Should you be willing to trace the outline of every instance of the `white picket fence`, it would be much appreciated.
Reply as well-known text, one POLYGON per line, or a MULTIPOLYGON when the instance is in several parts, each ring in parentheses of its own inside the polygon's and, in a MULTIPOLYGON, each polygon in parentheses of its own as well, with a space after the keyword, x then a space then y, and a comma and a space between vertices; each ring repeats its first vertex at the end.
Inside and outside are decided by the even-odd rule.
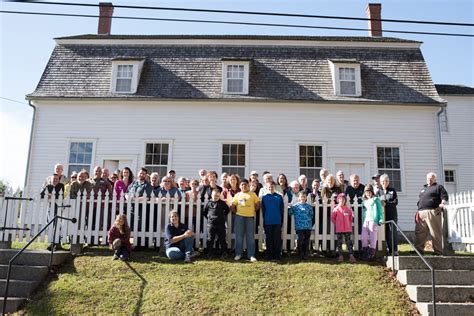
MULTIPOLYGON (((59 221, 55 242, 68 240, 72 244, 106 245, 108 229, 112 226, 117 214, 126 214, 132 231, 133 244, 145 247, 164 246, 165 228, 168 223, 169 212, 174 209, 179 211, 181 221, 187 224, 195 233, 195 248, 205 248, 207 240, 207 227, 206 220, 201 214, 206 201, 202 203, 191 200, 187 201, 174 198, 151 195, 149 198, 141 198, 125 199, 123 195, 118 197, 114 193, 111 197, 107 192, 103 197, 100 193, 96 198, 88 198, 84 195, 74 199, 39 198, 39 194, 31 197, 31 200, 17 200, 0 197, 0 227, 15 227, 23 230, 8 230, 0 231, 0 241, 30 241, 33 236, 39 232, 56 213, 64 217, 77 219, 77 223, 63 220, 59 221)), ((336 246, 335 229, 330 220, 330 213, 334 205, 334 201, 325 199, 322 203, 309 201, 315 208, 315 223, 311 237, 316 248, 319 244, 321 250, 334 250, 336 246)), ((285 196, 285 204, 282 229, 283 250, 293 249, 295 244, 294 218, 287 215, 289 204, 285 196)), ((361 241, 359 222, 361 214, 361 207, 357 200, 350 206, 354 211, 354 218, 353 241, 361 241)), ((259 243, 259 248, 263 250, 264 234, 262 214, 259 211, 259 223, 255 230, 255 238, 259 243)), ((231 248, 234 244, 235 235, 232 228, 233 215, 229 214, 227 221, 227 242, 231 248)), ((52 228, 46 230, 38 239, 38 243, 52 240, 53 232, 52 228)), ((378 250, 382 249, 384 238, 384 229, 380 228, 378 238, 378 250)), ((359 242, 354 242, 354 249, 359 250, 359 242)))
POLYGON ((449 204, 446 208, 448 213, 448 241, 452 244, 454 249, 468 251, 474 253, 474 191, 469 192, 463 192, 449 195, 449 204))

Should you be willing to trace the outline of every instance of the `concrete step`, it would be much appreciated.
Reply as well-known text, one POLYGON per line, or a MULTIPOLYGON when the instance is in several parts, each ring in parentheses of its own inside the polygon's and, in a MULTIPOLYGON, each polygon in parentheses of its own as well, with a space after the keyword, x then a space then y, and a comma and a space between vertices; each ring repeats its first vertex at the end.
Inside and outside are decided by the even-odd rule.
MULTIPOLYGON (((49 265, 50 255, 50 251, 44 250, 28 250, 23 253, 15 260, 14 264, 17 265, 47 266, 49 265)), ((69 251, 55 251, 53 257, 52 265, 60 265, 66 260, 73 257, 69 251)), ((9 260, 19 251, 16 249, 0 249, 0 264, 7 264, 8 266, 9 260)))
MULTIPOLYGON (((437 285, 436 288, 436 294, 435 298, 437 302, 456 302, 463 303, 467 302, 474 303, 474 286, 470 285, 437 285)), ((432 287, 429 285, 407 285, 406 290, 411 300, 417 302, 428 302, 432 301, 432 287)))
MULTIPOLYGON (((436 303, 436 309, 437 315, 448 315, 465 316, 469 316, 473 315, 474 311, 474 303, 436 303)), ((432 303, 417 303, 416 305, 418 309, 422 315, 433 315, 432 303)))
MULTIPOLYGON (((39 282, 35 281, 15 280, 10 280, 8 292, 8 296, 11 297, 28 297, 33 291, 37 286, 39 282)), ((0 279, 0 297, 4 297, 5 293, 6 279, 0 279)))
MULTIPOLYGON (((48 266, 39 266, 17 265, 13 265, 11 272, 11 279, 22 280, 36 281, 40 281, 46 277, 48 273, 48 266)), ((8 265, 0 265, 0 279, 6 279, 8 269, 8 265)))
MULTIPOLYGON (((7 298, 6 313, 12 313, 16 312, 21 305, 26 301, 26 298, 24 297, 9 297, 7 298)), ((3 310, 3 297, 1 297, 0 300, 0 312, 2 308, 3 310)))
MULTIPOLYGON (((438 285, 474 285, 474 271, 466 270, 435 270, 435 283, 438 285)), ((431 270, 399 270, 397 273, 397 278, 400 283, 404 285, 431 285, 431 270)))
MULTIPOLYGON (((424 258, 432 265, 435 270, 471 270, 474 266, 474 256, 428 256, 424 258)), ((419 257, 415 256, 396 256, 394 261, 396 270, 421 270, 428 269, 424 263, 419 257)), ((386 261, 387 267, 392 268, 392 258, 388 256, 386 261)))

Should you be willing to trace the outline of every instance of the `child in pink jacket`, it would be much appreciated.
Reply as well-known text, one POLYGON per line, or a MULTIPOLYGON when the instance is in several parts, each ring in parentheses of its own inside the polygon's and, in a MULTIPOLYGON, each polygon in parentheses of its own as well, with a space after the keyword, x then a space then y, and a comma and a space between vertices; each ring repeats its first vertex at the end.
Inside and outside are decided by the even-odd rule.
POLYGON ((344 238, 348 249, 349 255, 349 261, 355 264, 356 260, 353 254, 352 232, 352 225, 353 215, 352 211, 346 204, 346 197, 344 193, 337 194, 337 200, 338 204, 333 210, 331 215, 331 219, 335 227, 337 238, 337 245, 338 261, 343 262, 344 258, 342 254, 342 250, 343 238, 344 238))

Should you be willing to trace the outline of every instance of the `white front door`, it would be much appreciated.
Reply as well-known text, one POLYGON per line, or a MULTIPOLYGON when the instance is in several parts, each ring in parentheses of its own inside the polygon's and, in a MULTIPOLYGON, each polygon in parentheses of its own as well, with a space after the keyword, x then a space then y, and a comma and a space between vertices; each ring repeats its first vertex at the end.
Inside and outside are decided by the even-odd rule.
POLYGON ((103 158, 102 160, 102 164, 104 168, 108 168, 110 172, 113 172, 118 169, 121 170, 125 167, 129 167, 134 173, 136 170, 136 160, 132 159, 119 159, 121 158, 116 159, 112 158, 108 159, 107 158, 103 158))
POLYGON ((355 174, 359 175, 360 179, 360 183, 364 184, 364 186, 367 182, 366 171, 366 167, 364 163, 336 163, 335 166, 334 175, 338 170, 342 170, 344 172, 345 178, 345 179, 349 181, 349 178, 351 174, 355 174))

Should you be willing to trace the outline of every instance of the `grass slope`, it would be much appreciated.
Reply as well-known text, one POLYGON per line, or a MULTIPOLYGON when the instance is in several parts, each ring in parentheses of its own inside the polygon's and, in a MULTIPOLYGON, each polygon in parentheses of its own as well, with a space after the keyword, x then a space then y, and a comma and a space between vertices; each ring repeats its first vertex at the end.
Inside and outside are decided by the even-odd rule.
POLYGON ((29 314, 81 314, 85 313, 116 314, 131 314, 180 313, 191 314, 224 313, 234 314, 253 313, 344 314, 417 314, 416 308, 409 300, 403 288, 394 281, 380 265, 363 263, 352 265, 348 263, 336 264, 335 259, 313 258, 306 262, 299 262, 290 257, 279 263, 260 261, 254 264, 244 261, 200 259, 193 264, 172 263, 162 256, 152 251, 134 252, 131 262, 111 261, 111 250, 100 248, 91 248, 83 255, 62 266, 57 276, 39 290, 22 312, 29 314))

